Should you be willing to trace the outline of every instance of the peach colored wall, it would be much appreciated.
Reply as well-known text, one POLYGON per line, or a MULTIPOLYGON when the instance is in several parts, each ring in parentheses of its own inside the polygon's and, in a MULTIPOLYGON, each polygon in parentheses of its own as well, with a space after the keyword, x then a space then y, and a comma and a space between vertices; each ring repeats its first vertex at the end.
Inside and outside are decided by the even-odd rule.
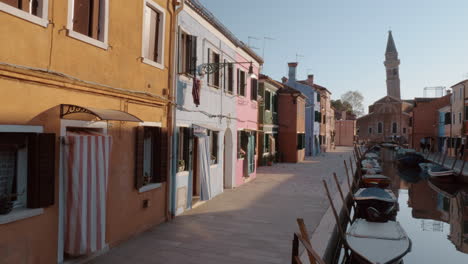
MULTIPOLYGON (((166 198, 165 183, 161 188, 141 194, 135 189, 134 176, 134 158, 135 135, 133 130, 137 123, 131 123, 109 122, 108 134, 113 137, 113 145, 112 149, 108 190, 106 236, 106 240, 111 246, 131 236, 165 220, 165 208, 166 198), (143 199, 150 199, 151 207, 147 209, 142 208, 143 199)), ((43 125, 45 132, 60 134, 60 128, 59 103, 69 103, 84 106, 108 109, 121 109, 121 99, 68 90, 63 88, 49 87, 12 80, 0 80, 2 112, 0 118, 0 124, 35 125, 43 125), (18 100, 18 98, 27 98, 27 100, 18 100)), ((58 216, 59 187, 59 145, 57 139, 56 160, 56 175, 55 202, 54 206, 45 209, 44 214, 0 226, 0 252, 2 256, 10 256, 9 263, 53 263, 57 261, 58 216)), ((144 105, 128 103, 128 112, 146 121, 163 122, 164 107, 151 107, 144 105)))
MULTIPOLYGON (((251 100, 251 79, 249 76, 247 79, 247 84, 245 90, 245 97, 239 96, 237 98, 237 104, 236 109, 238 121, 237 124, 237 129, 240 130, 244 129, 258 131, 258 103, 251 100)), ((255 167, 254 172, 250 174, 248 180, 243 175, 243 170, 244 162, 248 162, 246 158, 242 159, 237 159, 235 164, 236 168, 236 175, 235 180, 236 186, 242 185, 243 183, 256 177, 257 157, 255 155, 255 167)), ((241 62, 248 62, 253 60, 244 57, 237 53, 236 61, 241 62)), ((243 70, 248 76, 249 64, 238 64, 237 66, 243 70)), ((259 73, 259 68, 254 65, 253 70, 258 79, 259 73)), ((258 156, 258 150, 256 145, 255 147, 257 150, 257 154, 258 156)), ((258 137, 257 142, 258 144, 258 137)))
POLYGON ((300 150, 296 149, 298 144, 297 137, 298 132, 305 133, 305 99, 298 97, 296 103, 293 103, 293 98, 290 94, 284 93, 278 93, 278 111, 279 133, 279 151, 281 154, 282 162, 287 162, 294 163, 302 161, 305 155, 305 149, 300 150))
MULTIPOLYGON (((9 37, 0 42, 0 62, 49 70, 69 75, 79 79, 98 84, 88 84, 56 75, 6 66, 0 66, 0 104, 2 108, 0 115, 0 124, 43 125, 45 132, 60 134, 60 119, 58 105, 66 103, 99 108, 127 111, 146 121, 161 122, 163 126, 168 126, 166 121, 168 106, 169 70, 171 44, 170 39, 171 14, 167 9, 167 4, 173 1, 153 0, 166 9, 164 69, 155 68, 141 62, 143 0, 134 1, 110 0, 109 14, 109 49, 105 50, 69 37, 66 32, 68 1, 49 1, 49 20, 54 23, 45 28, 6 13, 0 12, 0 35, 9 37), (151 93, 152 95, 130 93, 130 90, 151 93), (118 91, 108 87, 123 89, 118 91)), ((137 123, 109 122, 110 127, 108 132, 114 139, 110 168, 107 209, 106 241, 112 246, 148 228, 165 220, 166 206, 166 186, 140 194, 134 187, 134 159, 135 135, 133 130, 137 123), (142 209, 143 199, 150 199, 150 208, 142 209)), ((42 215, 6 224, 0 225, 0 254, 2 263, 57 263, 58 223, 59 145, 57 139, 55 205, 45 209, 42 215)))

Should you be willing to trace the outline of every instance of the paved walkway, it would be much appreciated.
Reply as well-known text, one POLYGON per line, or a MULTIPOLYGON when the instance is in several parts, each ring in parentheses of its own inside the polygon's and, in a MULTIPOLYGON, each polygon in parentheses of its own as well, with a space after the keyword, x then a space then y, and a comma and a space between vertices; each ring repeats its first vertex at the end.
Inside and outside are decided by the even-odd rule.
POLYGON ((111 264, 130 263, 201 263, 205 264, 214 263, 235 264, 263 263, 269 264, 290 262, 291 247, 293 234, 297 229, 296 218, 300 217, 305 219, 309 232, 313 231, 320 221, 328 206, 321 180, 325 178, 330 181, 332 173, 336 171, 343 182, 345 173, 342 159, 350 160, 352 148, 337 147, 336 150, 298 164, 277 164, 271 167, 259 167, 257 179, 238 188, 229 190, 200 206, 177 217, 173 221, 159 225, 112 249, 106 254, 95 259, 90 263, 107 263, 111 264))

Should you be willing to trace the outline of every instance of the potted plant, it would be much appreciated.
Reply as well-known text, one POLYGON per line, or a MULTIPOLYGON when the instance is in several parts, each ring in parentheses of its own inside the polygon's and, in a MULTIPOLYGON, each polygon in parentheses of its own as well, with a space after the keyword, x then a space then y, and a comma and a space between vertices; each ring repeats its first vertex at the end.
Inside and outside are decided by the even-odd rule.
POLYGON ((18 195, 16 194, 5 194, 0 196, 0 215, 2 215, 10 213, 13 208, 13 203, 12 198, 14 198, 18 195))
POLYGON ((185 171, 185 161, 183 160, 179 160, 178 163, 178 172, 185 171))

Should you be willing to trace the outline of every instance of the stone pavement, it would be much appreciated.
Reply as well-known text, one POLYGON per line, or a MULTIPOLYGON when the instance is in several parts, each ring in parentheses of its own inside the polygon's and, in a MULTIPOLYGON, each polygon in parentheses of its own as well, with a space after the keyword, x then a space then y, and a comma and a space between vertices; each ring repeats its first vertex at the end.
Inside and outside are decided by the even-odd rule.
MULTIPOLYGON (((94 259, 89 263, 107 263, 111 264, 130 263, 205 263, 241 263, 245 264, 254 263, 272 264, 277 263, 290 263, 293 232, 297 231, 296 217, 304 218, 310 233, 314 230, 329 206, 321 180, 326 179, 331 182, 333 172, 337 173, 342 183, 345 179, 343 159, 349 160, 353 148, 338 147, 333 151, 298 164, 276 164, 270 167, 260 167, 256 179, 233 190, 229 190, 209 201, 177 217, 173 221, 156 226, 112 249, 106 254, 94 259)), ((333 181, 332 188, 333 192, 337 191, 333 181)))

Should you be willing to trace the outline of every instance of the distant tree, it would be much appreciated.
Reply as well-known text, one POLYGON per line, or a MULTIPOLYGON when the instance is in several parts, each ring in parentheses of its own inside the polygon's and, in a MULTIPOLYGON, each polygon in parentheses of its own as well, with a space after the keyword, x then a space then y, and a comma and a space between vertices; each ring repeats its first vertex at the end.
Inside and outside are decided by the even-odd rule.
POLYGON ((364 98, 362 94, 358 91, 349 91, 347 92, 341 96, 341 101, 350 105, 351 105, 353 113, 358 116, 358 117, 363 115, 364 113, 364 109, 363 102, 364 98))
POLYGON ((335 112, 335 118, 336 120, 340 120, 342 117, 342 113, 345 112, 347 113, 347 118, 350 117, 352 118, 353 114, 353 108, 351 104, 349 102, 345 101, 344 102, 340 99, 336 100, 331 100, 331 104, 333 108, 334 106, 335 112))

